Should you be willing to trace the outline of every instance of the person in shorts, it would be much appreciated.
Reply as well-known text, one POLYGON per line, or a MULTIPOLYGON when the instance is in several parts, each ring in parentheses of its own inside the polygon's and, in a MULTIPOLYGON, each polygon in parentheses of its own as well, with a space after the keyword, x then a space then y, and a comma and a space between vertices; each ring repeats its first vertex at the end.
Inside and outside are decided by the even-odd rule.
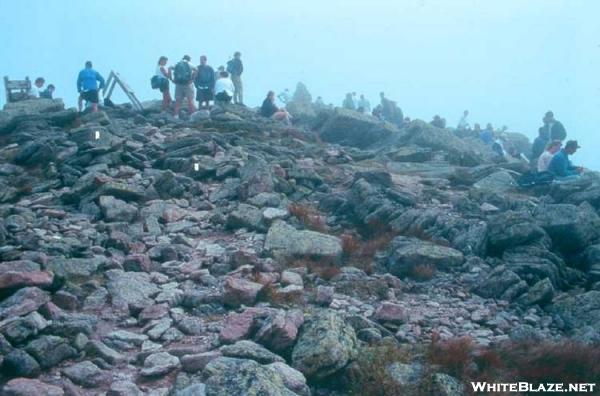
POLYGON ((191 58, 189 55, 185 55, 181 61, 176 64, 173 70, 173 79, 175 83, 175 105, 174 114, 175 118, 179 118, 179 113, 183 99, 186 98, 188 105, 188 111, 190 115, 196 111, 194 103, 194 90, 192 82, 194 80, 196 69, 191 63, 191 58))
POLYGON ((104 78, 97 71, 93 69, 91 61, 86 61, 84 69, 80 71, 77 81, 77 88, 80 95, 78 102, 79 111, 81 112, 83 107, 83 101, 91 103, 92 111, 95 112, 98 110, 99 95, 98 91, 104 88, 105 82, 104 78))

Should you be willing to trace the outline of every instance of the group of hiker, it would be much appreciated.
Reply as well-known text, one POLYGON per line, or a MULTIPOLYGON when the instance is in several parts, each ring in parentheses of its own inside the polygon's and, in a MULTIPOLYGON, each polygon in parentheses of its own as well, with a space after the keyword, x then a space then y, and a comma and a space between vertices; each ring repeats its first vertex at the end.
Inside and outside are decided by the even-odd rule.
POLYGON ((233 58, 227 62, 227 67, 221 66, 215 71, 208 63, 207 56, 201 55, 198 66, 192 64, 190 55, 186 55, 174 66, 167 66, 168 60, 166 56, 160 56, 154 75, 151 80, 152 89, 160 89, 162 96, 162 110, 166 111, 170 108, 172 100, 170 92, 170 82, 175 84, 175 96, 174 117, 178 117, 182 102, 186 98, 188 110, 190 114, 196 111, 194 99, 198 102, 198 108, 202 110, 210 109, 211 102, 223 104, 232 103, 243 105, 243 87, 241 76, 244 70, 240 52, 235 52, 233 58))
POLYGON ((522 159, 530 163, 534 172, 541 175, 548 174, 557 179, 575 178, 583 172, 583 168, 573 165, 568 157, 574 154, 580 146, 576 140, 568 140, 563 144, 567 136, 566 130, 562 123, 554 118, 554 113, 550 111, 546 112, 542 120, 543 124, 538 131, 538 135, 533 143, 530 155, 528 157, 518 152, 513 147, 509 147, 508 152, 505 148, 508 142, 505 133, 508 127, 503 127, 501 131, 495 131, 491 123, 487 124, 485 129, 481 129, 480 124, 474 124, 472 131, 468 121, 469 111, 465 110, 458 123, 455 133, 460 136, 466 131, 478 136, 483 143, 490 146, 494 152, 503 158, 507 155, 522 159))
POLYGON ((53 99, 53 94, 55 90, 55 85, 51 84, 44 88, 45 83, 45 79, 42 77, 37 77, 27 93, 27 97, 30 99, 36 99, 40 98, 53 99))
POLYGON ((362 93, 358 99, 356 92, 351 93, 347 93, 343 102, 342 105, 343 108, 351 110, 355 110, 361 113, 365 113, 367 114, 371 113, 371 105, 369 101, 365 97, 362 93))
POLYGON ((571 178, 579 176, 584 170, 582 167, 574 166, 568 157, 574 154, 580 147, 576 140, 568 140, 562 148, 562 142, 566 139, 567 135, 566 130, 561 122, 555 119, 552 111, 547 111, 542 120, 543 124, 538 131, 538 135, 534 141, 532 147, 531 159, 537 163, 537 172, 549 172, 558 178, 571 178))
MULTIPOLYGON (((207 57, 202 55, 198 66, 192 65, 190 56, 186 55, 174 66, 167 66, 168 59, 165 55, 159 58, 154 75, 151 80, 152 88, 161 90, 162 96, 162 110, 167 111, 171 106, 170 82, 175 83, 175 96, 174 117, 178 118, 182 101, 186 98, 189 114, 195 113, 196 109, 194 98, 198 103, 198 108, 202 110, 210 109, 212 103, 224 105, 232 102, 243 106, 243 87, 241 76, 244 70, 240 52, 235 52, 232 59, 227 62, 227 66, 219 66, 216 72, 207 62, 207 57)), ((505 134, 507 126, 496 132, 490 122, 483 130, 477 122, 472 129, 468 121, 469 111, 465 109, 454 132, 459 136, 476 136, 499 156, 505 159, 507 155, 529 162, 538 174, 548 173, 558 179, 578 177, 583 171, 583 167, 574 166, 569 159, 580 147, 576 140, 567 140, 563 148, 563 143, 567 135, 566 130, 562 123, 555 119, 552 111, 546 112, 528 158, 513 147, 504 148, 508 142, 505 134)), ((371 111, 370 102, 361 94, 359 99, 355 91, 347 94, 341 106, 346 109, 368 114, 400 126, 409 120, 404 118, 402 111, 395 102, 386 98, 384 92, 380 93, 380 103, 371 111)), ((77 83, 79 112, 82 111, 84 101, 89 104, 93 112, 98 111, 99 91, 105 88, 105 79, 94 69, 91 61, 87 61, 84 68, 78 74, 77 83)), ((292 117, 284 107, 278 107, 275 103, 276 97, 274 91, 269 91, 260 108, 260 115, 290 124, 292 117)), ((31 99, 40 98, 52 99, 55 88, 52 83, 45 87, 44 77, 37 77, 26 96, 31 99)), ((293 100, 288 88, 276 96, 285 106, 293 100)), ((429 124, 441 128, 446 128, 446 120, 437 114, 429 124)), ((319 95, 314 103, 315 107, 327 107, 319 95)))

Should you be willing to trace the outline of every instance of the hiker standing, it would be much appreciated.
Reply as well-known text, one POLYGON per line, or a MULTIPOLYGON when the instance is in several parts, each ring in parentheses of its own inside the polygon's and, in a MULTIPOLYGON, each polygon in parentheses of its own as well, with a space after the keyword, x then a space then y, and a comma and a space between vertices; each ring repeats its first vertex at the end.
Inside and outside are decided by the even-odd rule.
POLYGON ((351 93, 347 93, 345 98, 342 104, 342 107, 349 110, 356 110, 355 104, 351 93))
POLYGON ((80 71, 77 81, 77 89, 79 94, 80 94, 78 102, 79 111, 82 112, 83 103, 84 99, 87 102, 92 104, 92 111, 96 113, 98 109, 99 95, 98 91, 104 88, 105 82, 104 78, 98 72, 94 70, 91 61, 86 61, 84 69, 80 71))
POLYGON ((542 128, 545 128, 549 136, 549 140, 553 141, 554 140, 558 140, 562 141, 566 139, 567 134, 565 129, 562 123, 554 118, 554 115, 552 111, 547 111, 543 119, 544 125, 542 128))
POLYGON ((189 115, 196 111, 194 103, 194 89, 192 83, 194 76, 195 69, 190 62, 192 58, 188 55, 185 55, 180 62, 176 64, 173 70, 173 79, 176 86, 175 89, 175 105, 174 114, 175 118, 178 118, 182 100, 184 97, 187 99, 189 115))
POLYGON ((155 73, 158 83, 158 87, 161 92, 163 97, 161 111, 167 111, 170 106, 172 101, 170 93, 170 86, 169 81, 172 81, 172 76, 171 69, 167 67, 168 58, 164 56, 161 56, 158 61, 155 73))
POLYGON ((358 110, 362 113, 370 114, 371 112, 371 106, 369 101, 365 98, 364 94, 360 94, 360 99, 358 103, 358 110))
POLYGON ((243 86, 241 78, 241 74, 243 73, 243 64, 241 60, 241 54, 239 51, 234 53, 234 58, 227 62, 227 72, 230 74, 234 87, 233 103, 243 105, 243 86))
POLYGON ((212 67, 207 64, 207 57, 203 54, 200 58, 200 64, 197 69, 196 77, 194 81, 194 84, 196 88, 196 99, 198 102, 199 109, 210 109, 210 102, 214 96, 213 92, 215 84, 215 73, 212 67))
POLYGON ((458 123, 457 128, 459 130, 466 130, 470 128, 470 126, 467 118, 469 114, 469 112, 470 111, 466 110, 463 112, 463 116, 460 119, 458 123))

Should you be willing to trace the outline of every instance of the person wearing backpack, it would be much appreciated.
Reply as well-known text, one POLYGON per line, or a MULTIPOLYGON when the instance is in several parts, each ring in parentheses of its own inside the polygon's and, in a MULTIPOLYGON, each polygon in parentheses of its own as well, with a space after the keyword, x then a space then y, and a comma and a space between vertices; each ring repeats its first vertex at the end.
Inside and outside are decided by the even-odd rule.
POLYGON ((241 60, 241 54, 239 51, 234 53, 234 58, 227 62, 227 71, 230 75, 235 88, 234 92, 233 103, 243 105, 243 86, 241 78, 241 74, 243 73, 243 64, 241 60))
POLYGON ((169 80, 172 80, 171 69, 166 66, 167 64, 168 58, 164 56, 161 56, 158 61, 154 77, 152 79, 152 88, 160 90, 163 96, 161 109, 163 112, 168 110, 172 101, 170 94, 169 80))
POLYGON ((188 112, 191 114, 196 111, 194 100, 194 89, 192 84, 195 74, 195 67, 190 63, 191 59, 190 55, 185 55, 180 62, 177 63, 173 69, 173 80, 175 84, 175 105, 174 114, 175 118, 178 118, 182 100, 186 97, 188 105, 188 112))
POLYGON ((196 88, 196 99, 198 102, 199 109, 210 109, 210 101, 213 100, 214 95, 215 77, 215 73, 212 67, 207 64, 207 57, 203 54, 200 58, 200 64, 197 69, 196 77, 194 81, 194 84, 196 88))

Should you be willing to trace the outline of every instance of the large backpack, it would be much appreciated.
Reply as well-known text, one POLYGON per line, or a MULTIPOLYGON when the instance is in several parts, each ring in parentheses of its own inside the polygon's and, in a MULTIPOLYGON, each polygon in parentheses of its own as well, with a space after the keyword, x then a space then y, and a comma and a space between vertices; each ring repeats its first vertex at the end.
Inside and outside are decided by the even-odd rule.
POLYGON ((189 83, 192 79, 192 69, 188 62, 182 61, 178 62, 174 69, 174 82, 177 84, 184 84, 189 83))

